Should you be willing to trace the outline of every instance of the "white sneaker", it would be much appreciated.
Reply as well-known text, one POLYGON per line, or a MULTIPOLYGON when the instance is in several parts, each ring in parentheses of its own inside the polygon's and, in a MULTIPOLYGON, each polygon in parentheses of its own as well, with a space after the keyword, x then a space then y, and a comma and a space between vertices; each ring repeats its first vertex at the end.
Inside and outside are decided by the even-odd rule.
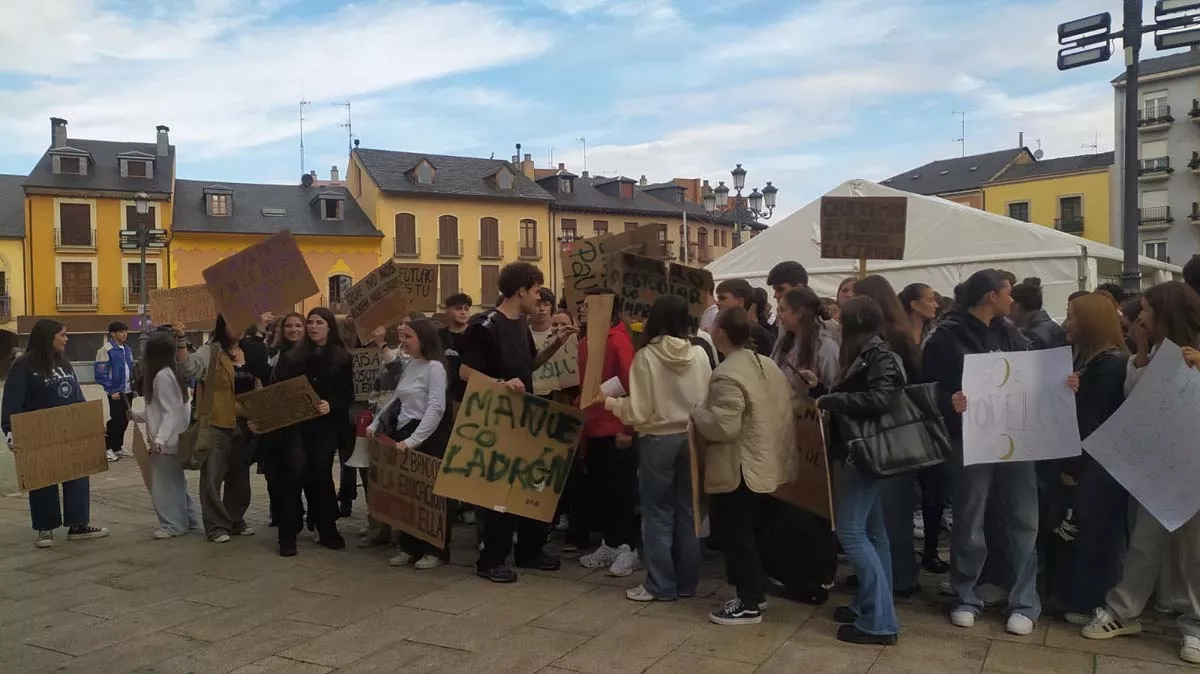
POLYGON ((242 529, 234 532, 234 535, 241 536, 254 536, 256 532, 251 526, 246 526, 242 529))
POLYGON ((1185 662, 1193 664, 1200 664, 1200 637, 1183 635, 1183 643, 1180 652, 1180 658, 1185 662))
POLYGON ((1092 621, 1092 616, 1084 613, 1066 612, 1063 617, 1068 624, 1078 627, 1082 627, 1087 625, 1092 621))
POLYGON ((1034 626, 1034 621, 1026 616, 1016 613, 1012 613, 1009 617, 1006 624, 1006 631, 1011 634, 1019 636, 1025 636, 1032 633, 1034 626))
POLYGON ((426 554, 414 563, 414 568, 418 570, 430 570, 444 565, 446 562, 437 556, 430 554, 426 554))
POLYGON ((123 458, 133 458, 133 454, 130 450, 122 448, 117 454, 118 457, 123 458))
POLYGON ((46 548, 53 547, 54 543, 53 532, 52 530, 42 530, 38 532, 35 542, 35 546, 38 548, 46 548))
POLYGON ((948 532, 952 532, 953 528, 953 512, 947 509, 944 512, 941 519, 941 528, 948 532))
POLYGON ((637 551, 631 549, 627 544, 623 544, 618 550, 618 554, 611 565, 607 575, 614 577, 626 577, 631 575, 641 567, 640 557, 637 551))
POLYGON ((950 613, 950 621, 954 626, 962 628, 970 628, 974 626, 976 618, 974 612, 964 609, 956 609, 950 613))
POLYGON ((580 565, 585 568, 595 569, 599 568, 610 567, 617 558, 618 549, 609 546, 603 542, 596 550, 591 553, 583 555, 579 558, 580 565))
POLYGON ((413 563, 416 560, 414 556, 405 552, 401 552, 389 559, 388 564, 393 567, 403 567, 413 563))
POLYGON ((628 600, 641 603, 645 603, 657 601, 669 601, 660 599, 648 591, 642 584, 626 591, 626 596, 628 600))
POLYGON ((167 531, 162 529, 158 529, 153 532, 153 538, 159 540, 163 540, 172 538, 172 534, 167 531))
POLYGON ((108 462, 115 462, 119 461, 120 457, 116 453, 111 450, 106 450, 106 457, 108 462))
POLYGON ((220 544, 227 543, 231 540, 231 535, 223 533, 211 539, 212 542, 220 544))
POLYGON ((1092 621, 1081 629, 1081 635, 1086 638, 1096 640, 1104 640, 1126 635, 1138 634, 1143 629, 1140 621, 1133 619, 1126 621, 1122 621, 1105 607, 1095 609, 1092 621))

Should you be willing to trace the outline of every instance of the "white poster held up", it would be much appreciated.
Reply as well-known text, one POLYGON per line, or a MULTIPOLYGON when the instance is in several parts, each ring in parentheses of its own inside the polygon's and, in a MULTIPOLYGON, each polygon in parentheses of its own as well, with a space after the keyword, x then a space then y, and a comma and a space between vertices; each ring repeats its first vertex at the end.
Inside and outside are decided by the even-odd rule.
POLYGON ((1073 370, 1070 347, 1022 352, 997 352, 967 355, 964 361, 963 392, 969 402, 963 420, 963 451, 965 465, 1068 458, 1081 455, 1081 442, 1077 424, 1075 396, 1066 383, 1073 370))
POLYGON ((1084 448, 1169 531, 1175 531, 1200 511, 1200 455, 1195 442, 1200 435, 1200 372, 1185 365, 1180 347, 1169 341, 1163 341, 1133 391, 1119 409, 1084 442, 1084 448))

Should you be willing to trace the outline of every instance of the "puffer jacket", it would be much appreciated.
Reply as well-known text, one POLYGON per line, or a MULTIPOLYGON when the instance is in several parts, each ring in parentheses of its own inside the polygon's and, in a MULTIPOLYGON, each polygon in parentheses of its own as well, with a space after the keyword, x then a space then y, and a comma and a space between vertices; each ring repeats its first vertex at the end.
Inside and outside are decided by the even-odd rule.
POLYGON ((692 420, 696 429, 707 442, 704 451, 704 489, 706 493, 727 493, 736 490, 743 479, 750 490, 759 493, 772 493, 779 486, 795 480, 798 468, 794 442, 794 428, 791 399, 791 385, 775 363, 751 350, 740 349, 729 354, 713 373, 709 383, 707 399, 692 410, 692 420))
POLYGON ((1056 348, 1068 345, 1065 331, 1058 323, 1053 320, 1045 310, 1038 310, 1032 313, 1026 326, 1020 329, 1020 333, 1028 341, 1030 350, 1043 350, 1056 348))
MULTIPOLYGON (((895 394, 903 389, 906 383, 900 357, 890 349, 881 337, 874 337, 865 345, 855 361, 847 370, 841 382, 836 385, 831 392, 817 399, 818 408, 835 415, 842 415, 859 418, 876 418, 886 412, 895 394)), ((835 436, 828 449, 831 459, 844 460, 847 456, 844 442, 835 436)))

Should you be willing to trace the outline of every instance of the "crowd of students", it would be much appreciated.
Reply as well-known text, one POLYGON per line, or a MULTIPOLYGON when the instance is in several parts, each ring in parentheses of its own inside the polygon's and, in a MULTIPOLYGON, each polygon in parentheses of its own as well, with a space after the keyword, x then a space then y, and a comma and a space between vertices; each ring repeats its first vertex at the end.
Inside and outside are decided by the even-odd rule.
MULTIPOLYGON (((766 277, 776 303, 745 280, 731 279, 704 290, 709 304, 697 325, 684 298, 660 296, 635 335, 614 306, 601 361, 589 361, 585 327, 545 287, 540 269, 519 261, 500 271, 498 305, 472 316, 470 296, 450 296, 438 321, 414 312, 370 337, 384 359, 370 404, 355 403, 350 351, 360 345, 353 326, 323 308, 264 320, 240 335, 219 316, 209 343, 193 347, 180 324, 151 334, 135 368, 121 324, 96 360, 111 411, 108 450, 119 453, 130 396, 145 396, 145 412, 128 415, 146 424, 160 539, 201 528, 214 544, 255 533, 243 519, 250 500, 250 467, 256 463, 267 479, 280 556, 297 555, 297 537, 307 528, 325 548, 346 547, 337 525, 366 487, 368 472, 346 465, 366 410, 374 416, 364 433, 441 458, 469 377, 489 377, 511 390, 584 406, 584 435, 555 519, 578 563, 623 578, 644 567, 645 580, 625 592, 631 602, 677 601, 696 595, 704 547, 723 554, 736 597, 711 613, 714 624, 758 624, 772 595, 823 605, 835 583, 839 546, 853 568, 851 604, 834 610, 840 641, 893 645, 901 632, 893 598, 919 592, 918 571, 948 575, 952 624, 970 629, 984 612, 983 584, 1007 588, 1006 630, 1027 635, 1046 611, 1079 626, 1085 638, 1105 639, 1140 631, 1138 617, 1155 594, 1162 608, 1180 613, 1181 659, 1200 664, 1200 521, 1169 533, 1087 452, 1071 460, 963 465, 963 366, 967 354, 1072 347, 1075 371, 1063 384, 1076 394, 1080 435, 1086 438, 1120 407, 1164 339, 1181 345, 1189 365, 1200 365, 1200 258, 1185 267, 1185 282, 1166 282, 1129 297, 1114 285, 1071 295, 1063 326, 1049 316, 1039 281, 988 268, 974 273, 945 298, 921 282, 896 291, 882 275, 845 279, 832 299, 817 296, 799 262, 780 262, 766 277), (826 459, 834 469, 833 518, 836 524, 770 495, 796 478, 795 416, 808 398, 831 420, 879 418, 906 386, 932 382, 953 449, 944 464, 886 478, 872 477, 836 430, 827 434, 826 459), (260 435, 235 400, 240 393, 295 377, 305 377, 319 397, 315 419, 260 435), (617 379, 627 395, 580 402, 578 387, 557 387, 534 374, 577 334, 580 381, 589 368, 601 368, 601 380, 617 379), (205 419, 199 519, 188 493, 180 440, 197 418, 205 419), (693 502, 689 428, 701 444, 708 536, 700 539, 693 502), (939 553, 939 529, 951 529, 948 560, 939 553), (335 456, 342 465, 340 490, 334 487, 335 456)), ((66 329, 45 318, 36 324, 6 380, 0 424, 11 440, 11 415, 84 400, 65 353, 66 329)), ((451 514, 477 526, 477 575, 500 584, 518 580, 517 568, 557 571, 563 562, 544 550, 552 525, 509 513, 452 503, 451 514)), ((87 477, 63 483, 61 511, 58 485, 29 493, 37 547, 54 545, 54 530, 66 523, 69 539, 102 537, 108 531, 90 525, 87 477)), ((369 515, 359 545, 398 544, 391 565, 433 569, 449 560, 449 530, 440 546, 392 531, 369 515)))

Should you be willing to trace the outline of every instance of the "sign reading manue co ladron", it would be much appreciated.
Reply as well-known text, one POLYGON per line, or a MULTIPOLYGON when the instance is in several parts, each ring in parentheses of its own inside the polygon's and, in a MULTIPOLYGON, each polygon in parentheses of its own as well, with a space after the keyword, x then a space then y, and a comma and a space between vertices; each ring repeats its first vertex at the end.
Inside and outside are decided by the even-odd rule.
POLYGON ((352 287, 346 296, 360 341, 366 341, 374 329, 395 321, 410 310, 437 312, 437 265, 409 264, 397 264, 390 260, 374 270, 352 287))
POLYGON ((567 480, 584 422, 584 412, 531 395, 515 393, 484 376, 476 375, 471 377, 457 416, 434 491, 437 495, 546 522, 551 522, 567 480))
POLYGON ((821 233, 821 259, 836 259, 900 260, 904 258, 905 236, 907 216, 907 197, 833 197, 827 196, 821 199, 820 227, 821 233))
POLYGON ((441 469, 441 460, 414 449, 402 449, 389 439, 374 439, 370 445, 370 463, 368 485, 368 505, 372 517, 440 548, 445 544, 447 511, 446 498, 434 494, 434 486, 441 469))
POLYGON ((12 415, 11 420, 18 488, 24 492, 107 471, 108 463, 105 454, 105 438, 104 415, 101 401, 97 400, 12 415))
POLYGON ((298 376, 293 378, 237 396, 237 401, 245 410, 249 421, 255 425, 255 432, 261 434, 287 427, 320 416, 317 410, 319 399, 305 376, 298 376))
POLYGON ((382 366, 382 353, 378 348, 358 348, 351 352, 353 369, 355 401, 362 402, 368 401, 374 389, 376 377, 382 366))
POLYGON ((203 277, 216 305, 230 326, 239 333, 246 327, 255 324, 263 313, 291 311, 296 304, 319 293, 319 289, 297 244, 289 232, 283 231, 215 263, 203 271, 203 277))

